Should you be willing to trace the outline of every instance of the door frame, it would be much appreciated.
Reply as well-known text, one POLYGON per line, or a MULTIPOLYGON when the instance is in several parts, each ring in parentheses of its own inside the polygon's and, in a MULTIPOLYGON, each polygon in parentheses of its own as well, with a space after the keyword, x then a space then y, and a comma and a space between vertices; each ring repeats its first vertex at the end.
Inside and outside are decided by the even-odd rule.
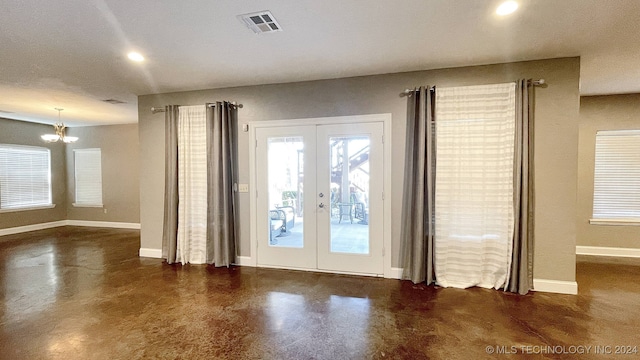
MULTIPOLYGON (((384 131, 383 140, 383 218, 383 277, 388 278, 395 278, 391 266, 391 190, 391 121, 392 117, 390 113, 380 114, 311 118, 281 120, 249 121, 249 176, 250 230, 250 258, 241 263, 245 265, 257 267, 257 253, 258 249, 257 230, 257 184, 256 151, 257 145, 256 128, 291 126, 348 124, 361 123, 382 122, 384 131)), ((294 269, 320 272, 328 272, 320 269, 294 269)), ((360 273, 348 273, 346 274, 365 275, 360 273)), ((335 271, 329 271, 333 273, 346 273, 335 271)))

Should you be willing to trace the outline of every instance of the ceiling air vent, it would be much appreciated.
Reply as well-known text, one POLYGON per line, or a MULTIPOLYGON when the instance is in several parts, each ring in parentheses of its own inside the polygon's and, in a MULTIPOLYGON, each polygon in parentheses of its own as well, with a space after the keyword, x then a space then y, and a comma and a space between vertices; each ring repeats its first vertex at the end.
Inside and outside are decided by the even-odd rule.
POLYGON ((123 104, 126 102, 115 99, 108 99, 104 100, 101 100, 104 102, 116 105, 119 104, 123 104))
POLYGON ((273 32, 282 31, 281 27, 273 16, 270 11, 263 11, 259 12, 253 13, 248 14, 238 15, 238 19, 241 21, 250 29, 255 33, 268 33, 273 32))

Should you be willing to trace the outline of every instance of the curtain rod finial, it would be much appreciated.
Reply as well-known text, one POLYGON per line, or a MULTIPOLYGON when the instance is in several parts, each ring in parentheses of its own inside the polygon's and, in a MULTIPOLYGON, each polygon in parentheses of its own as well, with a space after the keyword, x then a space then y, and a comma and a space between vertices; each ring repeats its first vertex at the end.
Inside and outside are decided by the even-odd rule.
POLYGON ((401 97, 410 96, 411 96, 413 91, 410 89, 406 89, 398 95, 401 97))
POLYGON ((531 80, 531 85, 536 86, 546 87, 547 85, 545 79, 541 78, 542 79, 535 80, 531 80))

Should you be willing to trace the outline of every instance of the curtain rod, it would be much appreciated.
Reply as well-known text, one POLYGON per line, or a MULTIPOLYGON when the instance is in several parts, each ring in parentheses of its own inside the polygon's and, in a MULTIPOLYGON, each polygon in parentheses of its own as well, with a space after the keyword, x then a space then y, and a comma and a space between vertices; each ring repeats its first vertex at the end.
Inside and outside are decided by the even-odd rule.
MULTIPOLYGON (((539 79, 537 80, 531 80, 531 84, 534 86, 542 86, 546 84, 545 79, 539 79)), ((398 95, 401 97, 408 96, 412 94, 414 90, 408 89, 406 89, 398 95)), ((435 86, 433 86, 428 89, 432 91, 435 89, 435 86)))
MULTIPOLYGON (((165 112, 165 108, 163 107, 151 107, 151 109, 150 109, 153 114, 160 112, 165 112)), ((238 103, 234 101, 235 102, 230 102, 230 104, 235 106, 238 108, 243 108, 243 104, 238 104, 238 103)), ((209 104, 206 105, 210 107, 215 107, 215 103, 211 103, 209 104)))
MULTIPOLYGON (((404 91, 400 93, 399 97, 410 96, 413 92, 414 90, 409 89, 405 89, 404 91)), ((435 86, 432 86, 428 88, 430 91, 434 91, 435 90, 435 86)))

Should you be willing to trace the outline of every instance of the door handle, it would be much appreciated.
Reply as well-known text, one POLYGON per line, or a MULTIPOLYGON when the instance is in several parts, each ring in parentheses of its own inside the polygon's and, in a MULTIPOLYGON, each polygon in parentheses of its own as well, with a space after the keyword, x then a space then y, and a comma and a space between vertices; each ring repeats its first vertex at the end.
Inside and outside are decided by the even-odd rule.
POLYGON ((317 206, 320 208, 324 208, 324 205, 325 204, 321 203, 317 206))

